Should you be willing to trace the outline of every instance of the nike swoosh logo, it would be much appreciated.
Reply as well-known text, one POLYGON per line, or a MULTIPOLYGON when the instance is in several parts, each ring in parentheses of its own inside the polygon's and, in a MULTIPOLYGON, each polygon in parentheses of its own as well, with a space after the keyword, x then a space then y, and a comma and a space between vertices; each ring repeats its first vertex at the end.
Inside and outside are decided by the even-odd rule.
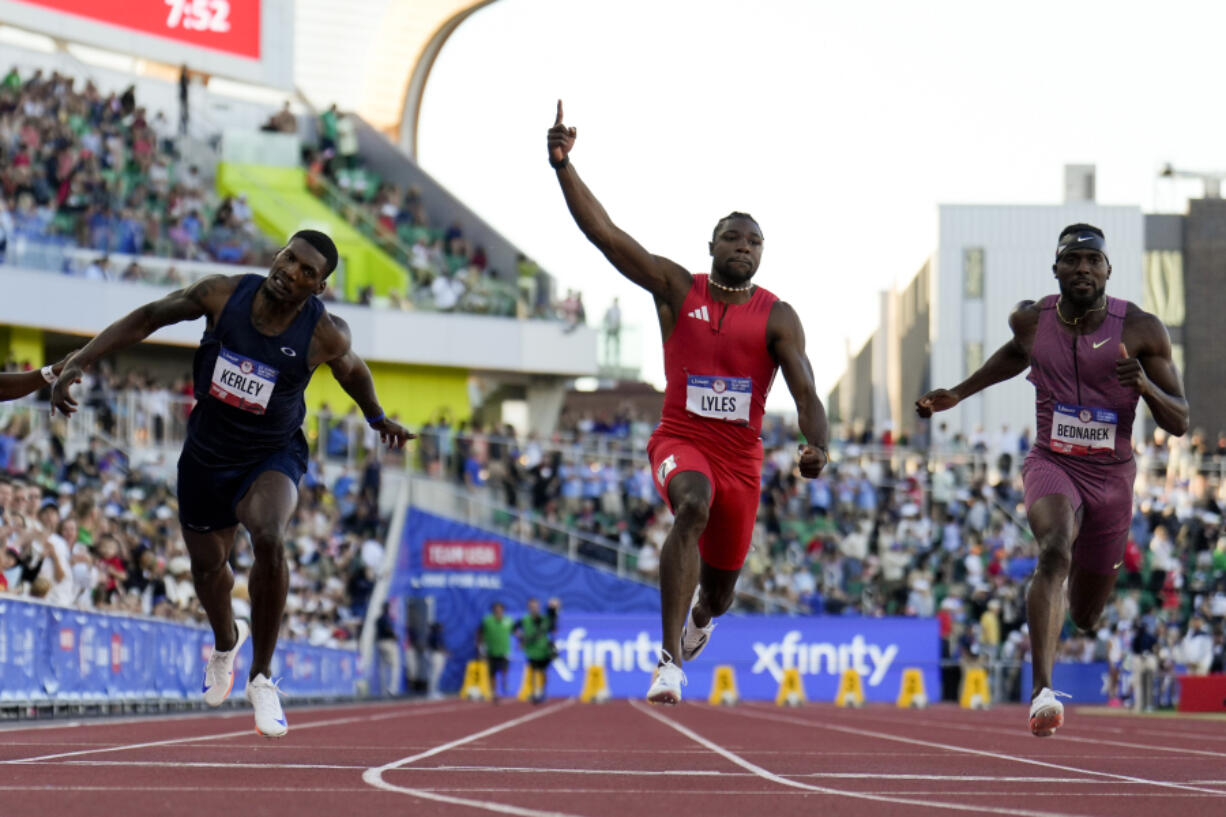
POLYGON ((1092 344, 1092 349, 1096 349, 1100 347, 1109 341, 1109 338, 1092 344))
POLYGON ((1121 561, 1114 564, 1113 566, 1113 570, 1118 570, 1124 563, 1122 560, 1121 561))
POLYGON ((1079 243, 1084 241, 1091 240, 1092 240, 1094 236, 1083 236, 1076 239, 1079 243))
POLYGON ((211 688, 209 685, 205 684, 202 688, 202 693, 207 693, 211 688))
POLYGON ((285 726, 286 724, 286 720, 284 719, 274 719, 275 722, 280 725, 285 726))

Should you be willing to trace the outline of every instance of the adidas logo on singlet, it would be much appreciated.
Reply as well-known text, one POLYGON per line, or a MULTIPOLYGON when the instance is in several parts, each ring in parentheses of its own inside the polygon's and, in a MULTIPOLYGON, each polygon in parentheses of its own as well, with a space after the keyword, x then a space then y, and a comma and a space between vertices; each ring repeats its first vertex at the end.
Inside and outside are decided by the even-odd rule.
POLYGON ((696 318, 703 321, 710 322, 708 310, 706 304, 701 307, 691 312, 687 313, 689 317, 696 318))

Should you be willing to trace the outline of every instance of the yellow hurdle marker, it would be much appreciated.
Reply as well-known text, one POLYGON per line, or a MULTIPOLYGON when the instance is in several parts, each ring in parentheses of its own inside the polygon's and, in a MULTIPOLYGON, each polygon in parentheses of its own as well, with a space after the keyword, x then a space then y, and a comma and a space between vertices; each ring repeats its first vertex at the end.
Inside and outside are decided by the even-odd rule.
POLYGON ((600 665, 589 665, 586 671, 584 683, 580 697, 580 703, 601 703, 609 699, 610 695, 604 667, 600 665))
POLYGON ((864 704, 864 697, 862 680, 858 672, 852 668, 848 668, 842 674, 835 702, 836 706, 843 707, 848 706, 858 708, 864 704))
POLYGON ((784 670, 777 695, 775 701, 777 706, 798 706, 807 701, 802 680, 797 668, 791 667, 784 670))
POLYGON ((733 667, 728 664, 715 667, 710 695, 707 702, 712 706, 723 705, 734 705, 740 701, 733 667))
POLYGON ((473 660, 466 663, 465 678, 460 694, 461 699, 492 701, 492 691, 488 669, 488 664, 483 660, 473 660))
POLYGON ((537 671, 529 664, 525 662, 523 675, 520 687, 516 697, 520 701, 529 701, 534 697, 537 687, 537 671))
POLYGON ((990 696, 986 671, 983 667, 973 667, 965 670, 963 677, 960 699, 960 707, 970 709, 987 709, 990 703, 990 696))
POLYGON ((901 708, 925 708, 928 702, 922 671, 918 668, 904 668, 899 695, 897 699, 897 706, 901 708))

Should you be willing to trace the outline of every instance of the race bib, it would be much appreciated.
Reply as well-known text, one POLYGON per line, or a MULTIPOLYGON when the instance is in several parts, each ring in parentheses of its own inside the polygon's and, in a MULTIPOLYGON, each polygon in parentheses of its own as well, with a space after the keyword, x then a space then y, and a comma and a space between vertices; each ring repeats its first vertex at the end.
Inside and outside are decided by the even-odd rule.
POLYGON ((748 425, 752 395, 752 378, 740 378, 700 375, 688 375, 687 380, 687 391, 686 410, 696 415, 709 418, 748 425))
POLYGON ((1053 410, 1050 449, 1058 453, 1077 456, 1084 456, 1114 452, 1118 419, 1117 413, 1111 410, 1057 403, 1053 410))
POLYGON ((278 370, 267 365, 243 356, 222 347, 217 358, 210 387, 211 396, 239 409, 261 415, 265 413, 278 375, 278 370))

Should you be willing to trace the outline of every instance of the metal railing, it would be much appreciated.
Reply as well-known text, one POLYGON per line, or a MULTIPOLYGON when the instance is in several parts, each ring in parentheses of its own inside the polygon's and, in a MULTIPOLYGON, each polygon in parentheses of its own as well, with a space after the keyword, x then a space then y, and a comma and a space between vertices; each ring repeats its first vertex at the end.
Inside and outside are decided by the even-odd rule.
POLYGON ((136 283, 186 286, 207 275, 266 274, 266 268, 223 263, 194 261, 166 256, 135 255, 92 249, 55 241, 18 235, 11 237, 2 262, 6 265, 32 270, 62 274, 80 274, 94 261, 104 256, 108 259, 111 280, 119 280, 128 264, 135 262, 146 276, 136 283), (177 275, 171 277, 172 269, 177 275))

